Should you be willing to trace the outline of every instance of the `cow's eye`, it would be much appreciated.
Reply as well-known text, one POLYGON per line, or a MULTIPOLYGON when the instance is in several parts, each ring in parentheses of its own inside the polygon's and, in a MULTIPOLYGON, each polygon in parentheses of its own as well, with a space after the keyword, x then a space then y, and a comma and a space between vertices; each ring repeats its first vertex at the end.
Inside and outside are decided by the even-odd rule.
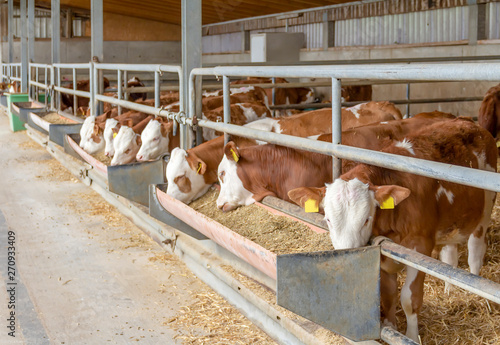
POLYGON ((123 153, 128 154, 129 154, 131 150, 132 149, 128 149, 123 153))

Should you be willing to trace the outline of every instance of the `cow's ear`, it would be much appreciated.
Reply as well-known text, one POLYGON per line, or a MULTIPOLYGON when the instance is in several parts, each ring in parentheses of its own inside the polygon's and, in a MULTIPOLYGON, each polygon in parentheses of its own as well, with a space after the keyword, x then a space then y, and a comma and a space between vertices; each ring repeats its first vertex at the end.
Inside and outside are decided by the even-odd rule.
POLYGON ((231 141, 227 143, 224 149, 224 153, 226 156, 228 160, 232 160, 236 162, 238 162, 241 156, 240 157, 240 153, 236 145, 233 141, 231 141))
POLYGON ((207 166, 205 162, 197 157, 191 154, 186 157, 187 160, 190 167, 193 171, 196 171, 196 173, 202 175, 206 172, 207 166))
POLYGON ((301 187, 289 191, 288 196, 292 201, 306 210, 306 212, 319 212, 319 208, 322 201, 325 195, 326 187, 314 188, 316 187, 301 187))
POLYGON ((378 203, 381 209, 392 209, 404 200, 410 195, 411 191, 407 188, 396 185, 384 185, 382 186, 377 186, 371 187, 375 194, 375 199, 378 203))
POLYGON ((161 126, 160 125, 161 133, 162 137, 167 137, 168 133, 171 132, 172 132, 173 127, 173 123, 171 122, 167 122, 161 123, 161 121, 160 120, 161 126))

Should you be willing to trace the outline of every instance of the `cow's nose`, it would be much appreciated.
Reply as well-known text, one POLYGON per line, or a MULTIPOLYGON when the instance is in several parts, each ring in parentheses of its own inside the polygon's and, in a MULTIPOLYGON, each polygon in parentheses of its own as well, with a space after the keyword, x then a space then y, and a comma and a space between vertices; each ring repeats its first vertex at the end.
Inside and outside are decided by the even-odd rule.
POLYGON ((143 157, 143 155, 137 155, 136 158, 138 161, 142 161, 143 157))
POLYGON ((105 156, 110 157, 110 153, 109 152, 105 152, 105 156))
POLYGON ((223 212, 226 212, 231 211, 237 208, 235 207, 237 206, 234 206, 228 203, 225 203, 221 208, 223 212))

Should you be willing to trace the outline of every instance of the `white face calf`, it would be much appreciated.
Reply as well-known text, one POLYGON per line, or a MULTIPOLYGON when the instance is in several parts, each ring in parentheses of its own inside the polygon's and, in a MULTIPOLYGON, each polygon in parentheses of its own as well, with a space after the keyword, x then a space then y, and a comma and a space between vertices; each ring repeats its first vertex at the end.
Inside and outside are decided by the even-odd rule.
POLYGON ((373 191, 370 190, 368 184, 363 183, 357 179, 346 181, 337 178, 332 184, 327 185, 325 197, 322 203, 332 242, 335 249, 357 248, 367 244, 372 232, 373 217, 376 209, 376 203, 373 191))
POLYGON ((255 202, 255 200, 252 193, 245 188, 237 173, 237 165, 236 161, 232 159, 228 159, 225 154, 218 168, 218 179, 221 187, 220 189, 220 193, 217 199, 217 207, 225 212, 235 209, 239 206, 244 206, 249 205, 255 202))
POLYGON ((140 146, 138 142, 140 137, 140 136, 133 131, 133 129, 127 126, 121 126, 119 131, 113 142, 115 153, 110 165, 118 165, 125 164, 133 162, 138 151, 140 146))
POLYGON ((187 204, 206 193, 211 185, 212 184, 206 184, 202 173, 199 173, 191 168, 187 160, 188 153, 184 150, 179 148, 174 148, 171 153, 169 162, 166 169, 166 176, 168 185, 167 190, 168 195, 187 204))
POLYGON ((87 117, 82 125, 80 132, 81 139, 79 144, 82 149, 86 152, 90 154, 95 154, 103 150, 105 146, 105 143, 102 137, 98 132, 95 122, 96 117, 94 116, 87 117))
POLYGON ((119 122, 115 119, 111 118, 106 120, 105 127, 103 134, 104 139, 105 143, 105 155, 109 157, 113 157, 115 152, 113 144, 114 140, 115 134, 112 129, 117 126, 119 122))
POLYGON ((166 136, 162 135, 161 127, 161 123, 156 120, 151 120, 144 129, 141 135, 141 140, 142 142, 141 147, 136 157, 137 161, 145 161, 157 159, 163 154, 168 152, 169 142, 168 132, 166 136))

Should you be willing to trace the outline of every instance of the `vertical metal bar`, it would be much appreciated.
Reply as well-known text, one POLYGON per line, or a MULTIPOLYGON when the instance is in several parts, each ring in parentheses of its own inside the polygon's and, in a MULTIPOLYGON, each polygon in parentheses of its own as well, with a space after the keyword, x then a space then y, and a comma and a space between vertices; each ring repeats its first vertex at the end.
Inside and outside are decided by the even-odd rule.
POLYGON ((35 0, 28 0, 28 61, 31 62, 35 62, 35 52, 34 48, 35 36, 35 0))
POLYGON ((322 49, 324 50, 328 50, 329 42, 329 29, 328 16, 328 12, 324 11, 326 12, 323 12, 322 34, 322 49))
MULTIPOLYGON (((182 62, 183 80, 188 81, 190 77, 191 69, 201 67, 202 62, 201 58, 202 48, 202 20, 201 15, 202 13, 201 0, 186 0, 181 2, 182 41, 182 62)), ((186 125, 181 125, 181 147, 188 148, 188 134, 188 129, 186 125)), ((194 92, 198 93, 201 92, 201 80, 195 79, 194 92)), ((188 96, 188 83, 184 83, 183 88, 184 94, 188 96)), ((198 128, 197 138, 201 132, 201 128, 198 128)), ((183 109, 188 109, 187 104, 183 104, 183 109)), ((193 95, 192 102, 197 98, 193 95)), ((183 102, 186 102, 187 98, 185 96, 183 102)), ((195 111, 201 111, 201 109, 195 109, 195 111)), ((195 116, 191 113, 189 117, 195 116)))
POLYGON ((95 95, 99 93, 98 90, 98 83, 99 85, 98 76, 98 71, 95 67, 95 63, 91 61, 91 69, 89 70, 91 89, 92 111, 94 111, 90 114, 92 114, 96 116, 98 115, 98 102, 95 97, 95 95))
MULTIPOLYGON (((341 83, 339 79, 332 78, 332 144, 341 144, 341 130, 342 132, 341 123, 341 83)), ((333 179, 338 178, 342 173, 342 164, 341 159, 332 156, 333 160, 333 179)))
MULTIPOLYGON (((406 100, 410 100, 410 83, 407 83, 406 92, 406 100)), ((410 118, 410 105, 411 104, 407 103, 406 108, 406 117, 410 118)))
MULTIPOLYGON (((91 51, 92 61, 95 63, 104 61, 103 48, 103 0, 91 0, 91 51)), ((94 75, 95 79, 94 83, 96 87, 94 94, 103 94, 104 90, 103 83, 103 74, 102 70, 96 70, 94 75)), ((102 102, 96 101, 94 98, 97 113, 102 113, 103 109, 103 105, 102 102)))
MULTIPOLYGON (((73 75, 73 90, 76 91, 77 89, 77 77, 76 68, 74 68, 72 69, 73 75)), ((76 117, 77 112, 78 102, 77 96, 75 95, 73 95, 73 104, 74 104, 73 109, 73 113, 76 117)))
MULTIPOLYGON (((45 68, 45 79, 44 81, 45 85, 54 85, 54 67, 50 66, 50 82, 49 84, 48 77, 48 68, 45 68)), ((45 98, 45 103, 47 106, 49 97, 50 95, 50 99, 51 109, 54 109, 54 100, 55 96, 51 89, 49 88, 50 89, 46 89, 45 98)))
POLYGON ((471 45, 477 45, 478 37, 478 24, 479 26, 478 17, 478 8, 477 1, 475 0, 467 0, 469 14, 468 33, 469 31, 468 44, 471 45))
MULTIPOLYGON (((117 71, 117 85, 118 83, 117 92, 117 96, 118 100, 121 100, 122 98, 122 93, 123 83, 122 76, 122 72, 119 68, 117 71)), ((118 115, 121 115, 122 111, 122 108, 119 104, 118 106, 118 115)))
MULTIPOLYGON (((123 71, 123 75, 124 85, 127 86, 128 86, 128 71, 124 70, 126 71, 123 71)), ((125 91, 124 94, 124 98, 122 99, 127 100, 128 100, 128 91, 125 91)))
POLYGON ((104 58, 103 51, 103 0, 91 0, 91 55, 92 59, 97 58, 99 62, 103 62, 104 58))
MULTIPOLYGON (((8 53, 8 64, 13 63, 14 55, 13 46, 14 24, 13 11, 14 13, 13 4, 13 0, 8 0, 8 53)), ((11 76, 10 72, 8 76, 11 76)))
MULTIPOLYGON (((224 123, 231 123, 231 117, 230 96, 230 78, 227 76, 223 76, 223 105, 224 123)), ((224 143, 226 144, 229 142, 230 138, 229 134, 225 133, 224 136, 224 143)))
MULTIPOLYGON (((39 99, 39 87, 37 86, 35 86, 34 91, 35 95, 34 98, 37 102, 39 99)), ((38 82, 39 82, 39 78, 40 78, 39 74, 39 69, 37 66, 35 69, 35 81, 38 82)), ((46 84, 47 82, 45 79, 44 83, 46 84)))
MULTIPOLYGON (((58 67, 57 71, 54 76, 57 86, 60 87, 61 85, 61 69, 59 68, 58 67)), ((57 100, 56 98, 57 110, 59 112, 61 112, 61 93, 59 92, 57 92, 57 100)), ((55 98, 55 94, 54 92, 54 96, 55 98)))
MULTIPOLYGON (((276 93, 276 89, 274 86, 272 89, 272 96, 271 105, 273 106, 275 105, 276 93)), ((275 117, 276 115, 276 111, 273 107, 272 113, 272 117, 275 117)), ((272 77, 272 84, 275 84, 275 77, 272 77)))
POLYGON ((60 63, 60 0, 51 0, 51 10, 52 30, 51 34, 52 34, 51 38, 52 48, 52 63, 60 63))
POLYGON ((154 94, 155 104, 155 108, 160 108, 160 71, 155 71, 154 78, 154 87, 155 85, 154 94))
POLYGON ((21 42, 21 93, 27 93, 28 89, 28 58, 27 35, 27 15, 26 0, 20 0, 20 26, 21 32, 20 36, 21 42))

